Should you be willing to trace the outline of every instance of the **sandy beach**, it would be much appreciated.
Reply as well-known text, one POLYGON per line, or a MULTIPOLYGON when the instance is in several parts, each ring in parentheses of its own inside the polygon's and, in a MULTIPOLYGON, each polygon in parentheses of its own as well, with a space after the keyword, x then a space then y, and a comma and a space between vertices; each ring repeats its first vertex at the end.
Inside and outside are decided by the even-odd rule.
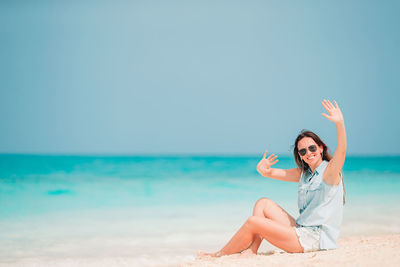
POLYGON ((339 248, 335 250, 312 252, 300 254, 294 254, 286 253, 281 250, 277 250, 259 253, 258 255, 243 256, 239 254, 235 255, 225 256, 219 258, 203 257, 180 265, 181 267, 194 266, 210 267, 213 266, 302 266, 386 266, 400 266, 400 234, 394 234, 392 235, 366 236, 362 237, 352 237, 344 238, 339 240, 339 248))

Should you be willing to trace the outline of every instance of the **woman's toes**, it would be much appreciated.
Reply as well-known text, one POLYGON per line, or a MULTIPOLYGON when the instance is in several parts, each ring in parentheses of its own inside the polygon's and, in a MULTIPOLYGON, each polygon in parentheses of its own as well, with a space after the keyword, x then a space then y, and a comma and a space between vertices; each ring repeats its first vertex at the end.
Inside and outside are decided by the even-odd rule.
POLYGON ((217 257, 217 253, 209 253, 201 251, 198 251, 197 256, 198 257, 217 257))

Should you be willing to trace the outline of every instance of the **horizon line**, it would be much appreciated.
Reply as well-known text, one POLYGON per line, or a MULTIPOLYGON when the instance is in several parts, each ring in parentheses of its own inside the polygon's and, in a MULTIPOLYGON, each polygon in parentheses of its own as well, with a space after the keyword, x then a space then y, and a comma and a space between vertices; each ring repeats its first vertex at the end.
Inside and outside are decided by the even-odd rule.
MULTIPOLYGON (((43 153, 18 153, 0 152, 0 156, 55 156, 88 157, 263 157, 256 153, 198 153, 48 153, 50 152, 43 153)), ((352 153, 345 156, 348 157, 400 157, 400 154, 396 154, 390 153, 386 154, 382 153, 377 154, 357 153, 352 153)), ((287 153, 271 153, 279 156, 277 157, 291 157, 294 155, 287 153)))

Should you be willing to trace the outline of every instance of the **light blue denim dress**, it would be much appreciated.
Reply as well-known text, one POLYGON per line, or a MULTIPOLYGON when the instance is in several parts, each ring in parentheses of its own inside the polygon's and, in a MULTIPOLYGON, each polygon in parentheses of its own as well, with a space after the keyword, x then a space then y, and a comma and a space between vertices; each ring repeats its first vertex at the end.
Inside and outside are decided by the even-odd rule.
POLYGON ((337 248, 337 241, 342 221, 343 205, 343 193, 344 195, 342 178, 339 185, 328 185, 323 179, 323 175, 329 161, 324 161, 314 170, 313 174, 310 170, 302 173, 299 183, 298 192, 298 206, 300 215, 295 222, 301 227, 310 227, 314 229, 320 229, 320 249, 332 249, 337 248))

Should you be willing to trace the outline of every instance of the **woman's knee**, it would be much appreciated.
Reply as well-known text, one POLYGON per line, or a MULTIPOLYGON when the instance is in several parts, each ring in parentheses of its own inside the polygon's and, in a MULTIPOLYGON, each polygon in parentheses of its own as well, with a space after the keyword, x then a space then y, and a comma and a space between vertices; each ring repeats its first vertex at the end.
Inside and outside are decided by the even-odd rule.
POLYGON ((251 216, 246 220, 245 225, 246 227, 251 230, 254 229, 255 224, 256 225, 258 219, 260 219, 256 216, 251 216))
POLYGON ((255 203, 254 210, 258 209, 262 209, 262 210, 266 208, 272 203, 274 202, 270 199, 265 197, 263 198, 261 198, 255 203))
POLYGON ((246 220, 245 225, 252 233, 258 233, 260 224, 262 224, 262 222, 263 218, 258 217, 260 216, 253 216, 255 215, 251 216, 246 220))
POLYGON ((256 203, 255 202, 255 206, 260 206, 260 205, 264 206, 266 204, 270 201, 272 201, 268 198, 265 197, 258 199, 256 203))

